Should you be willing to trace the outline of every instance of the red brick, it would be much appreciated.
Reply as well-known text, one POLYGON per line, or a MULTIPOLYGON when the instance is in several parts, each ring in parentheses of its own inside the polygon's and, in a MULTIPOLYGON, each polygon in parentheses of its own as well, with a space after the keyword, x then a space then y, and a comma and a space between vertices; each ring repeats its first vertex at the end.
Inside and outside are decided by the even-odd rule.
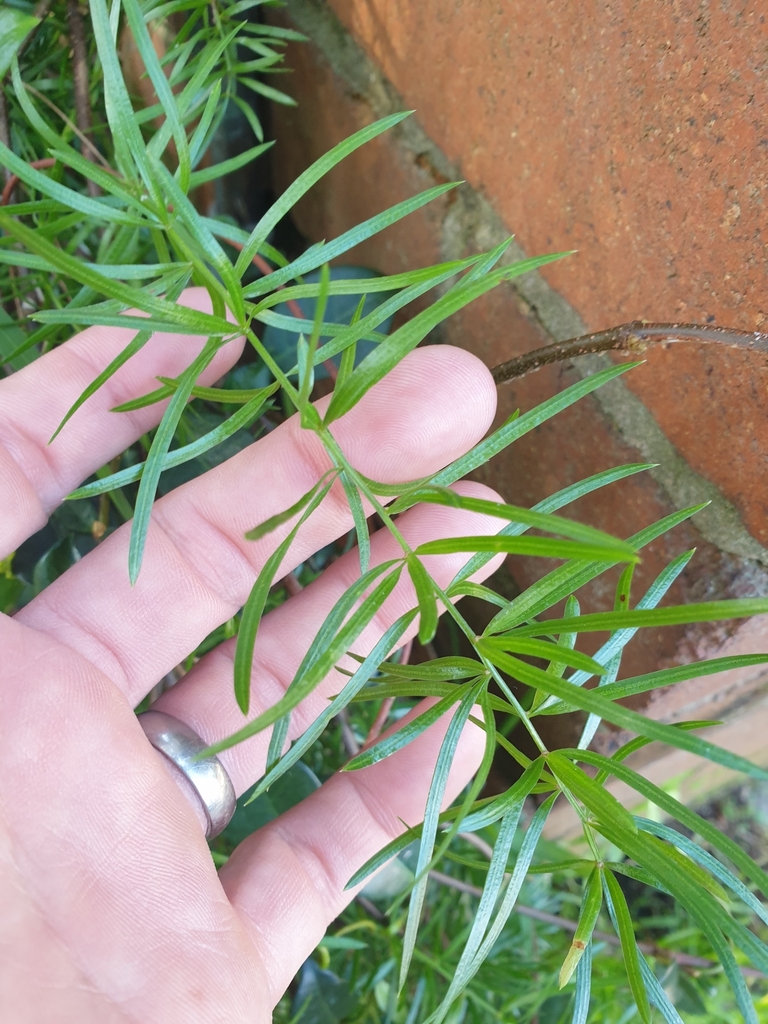
MULTIPOLYGON (((494 9, 481 27, 468 24, 490 5, 467 2, 449 5, 380 5, 381 21, 370 49, 399 87, 407 86, 406 103, 419 102, 419 118, 467 175, 479 168, 490 177, 478 183, 511 225, 532 233, 519 239, 530 252, 543 248, 541 233, 563 216, 564 186, 548 197, 549 165, 542 172, 543 182, 508 174, 510 160, 491 161, 487 151, 505 123, 503 115, 482 121, 477 92, 458 90, 450 75, 465 84, 473 67, 478 81, 490 80, 504 46, 501 25, 512 7, 521 15, 514 61, 532 61, 531 11, 523 4, 494 9), (419 32, 426 9, 432 12, 431 34, 419 32), (460 17, 467 20, 465 39, 455 39, 460 17), (485 131, 485 150, 476 140, 485 131)), ((755 357, 679 345, 651 353, 647 367, 630 375, 632 388, 653 408, 672 440, 699 473, 715 481, 743 511, 756 536, 760 536, 765 478, 755 482, 756 466, 763 465, 766 447, 745 435, 736 443, 733 436, 749 422, 764 431, 765 394, 754 377, 755 357)), ((525 437, 478 475, 513 502, 530 505, 567 484, 615 464, 641 461, 636 450, 622 442, 593 399, 587 399, 525 437)), ((329 237, 436 182, 430 165, 389 135, 359 150, 310 192, 295 212, 298 226, 312 241, 329 237)), ((279 187, 286 187, 313 159, 376 116, 364 97, 351 93, 315 47, 291 45, 287 57, 294 74, 283 83, 298 100, 298 107, 275 109, 275 168, 279 187)), ((616 296, 621 290, 643 288, 662 303, 653 316, 677 315, 675 308, 663 313, 668 279, 641 278, 638 261, 617 249, 590 246, 589 259, 571 260, 549 276, 593 326, 603 326, 648 310, 624 307, 616 296), (601 279, 604 293, 591 286, 601 279)), ((705 542, 690 522, 648 547, 636 576, 635 599, 675 554, 697 545, 697 555, 674 589, 674 600, 688 601, 753 593, 749 567, 705 542)), ((442 329, 440 339, 469 348, 490 366, 550 340, 526 315, 512 286, 503 286, 452 318, 442 329)), ((758 621, 641 632, 627 650, 622 675, 715 654, 724 644, 729 654, 766 649, 765 624, 758 621)), ((449 198, 403 221, 345 257, 390 273, 445 259, 441 241, 449 198)), ((629 535, 673 510, 668 499, 648 474, 612 486, 564 511, 609 531, 629 535)), ((662 719, 680 718, 695 706, 699 717, 743 700, 759 685, 759 672, 727 681, 716 675, 638 702, 662 719)), ((573 370, 553 366, 500 390, 499 418, 506 418, 518 404, 524 411, 577 380, 573 370)), ((615 575, 584 590, 584 610, 610 606, 615 575)), ((545 570, 541 562, 512 560, 513 576, 525 587, 545 570)), ((336 3, 335 7, 360 32, 360 13, 380 10, 374 3, 336 3)), ((562 97, 529 86, 525 106, 529 114, 536 103, 559 110, 562 97)), ((576 188, 568 201, 579 207, 588 199, 576 188)), ((558 136, 574 162, 580 151, 558 136)), ((586 151, 593 162, 606 157, 594 147, 586 151)), ((561 222, 562 229, 574 231, 574 216, 561 222)), ((561 13, 560 20, 580 21, 575 12, 561 13)), ((531 145, 544 146, 529 124, 531 145)), ((554 16, 552 4, 541 4, 545 18, 554 16)), ((552 69, 541 71, 553 89, 552 69)), ((509 84, 510 103, 521 93, 509 84)), ((543 27, 535 39, 546 41, 543 27)), ((551 159, 564 160, 559 149, 551 159)))

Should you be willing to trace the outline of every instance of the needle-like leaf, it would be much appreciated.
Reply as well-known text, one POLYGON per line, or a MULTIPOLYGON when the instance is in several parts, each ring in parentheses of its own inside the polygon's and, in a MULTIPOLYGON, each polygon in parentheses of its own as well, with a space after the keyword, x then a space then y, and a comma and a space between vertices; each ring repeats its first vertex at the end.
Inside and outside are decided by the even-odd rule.
POLYGON ((591 941, 593 933, 602 904, 602 868, 596 864, 587 879, 583 893, 579 917, 570 948, 559 973, 559 987, 562 988, 568 983, 581 960, 591 941))
POLYGON ((640 964, 640 957, 635 938, 632 917, 623 892, 613 872, 606 867, 602 874, 607 901, 612 910, 616 928, 621 944, 625 967, 631 990, 641 1017, 645 1024, 651 1024, 651 1009, 640 964))

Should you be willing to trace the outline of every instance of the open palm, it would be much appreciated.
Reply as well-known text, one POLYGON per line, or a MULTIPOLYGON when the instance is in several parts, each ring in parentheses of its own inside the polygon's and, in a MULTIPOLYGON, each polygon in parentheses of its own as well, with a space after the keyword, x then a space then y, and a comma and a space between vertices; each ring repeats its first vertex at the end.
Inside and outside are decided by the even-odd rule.
MULTIPOLYGON (((3 1020, 26 1022, 265 1022, 291 978, 350 897, 344 883, 361 864, 409 824, 420 821, 444 722, 395 755, 363 771, 335 776, 307 800, 246 840, 218 874, 214 868, 195 803, 145 737, 132 710, 154 685, 243 604, 258 571, 285 531, 248 543, 244 532, 295 502, 328 468, 320 444, 293 419, 219 467, 156 502, 140 579, 131 588, 127 571, 128 527, 120 528, 16 615, 0 619, 0 994, 3 1020)), ((15 550, 76 485, 158 423, 162 405, 116 416, 112 406, 156 387, 156 375, 178 376, 201 347, 201 339, 159 334, 91 399, 49 447, 48 439, 72 401, 124 346, 132 332, 93 327, 0 384, 0 558, 15 550)), ((438 346, 415 351, 333 429, 351 462, 367 475, 390 483, 430 474, 467 450, 489 427, 496 402, 491 376, 478 360, 461 350, 438 346)), ((254 661, 251 714, 255 716, 282 694, 332 604, 360 572, 354 551, 333 564, 318 581, 263 619, 254 661)), ((214 649, 154 705, 184 721, 210 743, 245 724, 232 690, 234 641, 214 649)), ((398 521, 409 541, 462 533, 496 532, 498 521, 453 509, 415 507, 398 521)), ((299 533, 284 573, 353 525, 341 491, 334 489, 299 533)), ((220 755, 239 794, 263 773, 269 737, 267 731, 220 755)), ((415 599, 405 576, 355 648, 363 654, 415 599)), ((462 738, 448 790, 452 799, 472 774, 483 743, 472 726, 462 738)), ((293 715, 294 736, 304 730, 339 684, 332 676, 293 715)), ((224 347, 202 379, 211 384, 236 361, 240 344, 224 347)), ((436 580, 447 584, 464 558, 460 555, 427 559, 436 580)), ((372 538, 372 562, 396 555, 389 533, 372 538)), ((206 309, 205 293, 191 289, 183 301, 206 309)))

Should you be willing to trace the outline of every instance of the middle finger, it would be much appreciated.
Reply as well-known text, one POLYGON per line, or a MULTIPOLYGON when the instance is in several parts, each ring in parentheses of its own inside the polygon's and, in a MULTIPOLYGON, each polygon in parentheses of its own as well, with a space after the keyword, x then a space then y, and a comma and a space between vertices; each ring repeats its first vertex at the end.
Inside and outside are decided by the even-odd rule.
MULTIPOLYGON (((129 586, 127 562, 130 523, 121 528, 18 613, 20 620, 77 650, 113 679, 134 705, 138 703, 153 685, 244 603, 258 571, 286 533, 287 526, 255 542, 244 541, 244 532, 295 502, 329 467, 321 442, 292 418, 266 437, 212 471, 169 494, 154 506, 139 582, 129 586)), ((495 390, 489 370, 471 354, 449 346, 432 346, 412 352, 345 417, 334 425, 334 434, 349 460, 364 474, 390 483, 434 473, 472 446, 489 428, 495 408, 495 390)), ((338 484, 301 530, 280 573, 286 572, 351 527, 351 516, 338 484)))
MULTIPOLYGON (((252 704, 248 718, 254 718, 280 700, 333 605, 359 576, 359 556, 355 548, 330 565, 316 581, 265 616, 259 628, 252 671, 252 704)), ((203 657, 181 681, 161 696, 153 706, 189 724, 205 741, 213 743, 241 729, 247 723, 235 700, 233 688, 233 664, 235 641, 230 639, 203 657)), ((413 549, 424 541, 465 534, 496 534, 501 522, 493 517, 432 504, 415 506, 398 519, 398 527, 413 549)), ((264 772, 271 728, 219 754, 239 796, 264 772)), ((398 617, 417 605, 415 591, 409 576, 404 573, 380 610, 352 646, 355 653, 366 656, 398 617)), ((302 734, 327 706, 329 697, 340 690, 347 679, 334 669, 291 714, 289 741, 302 734)), ((424 557, 424 565, 441 588, 445 588, 469 557, 464 553, 424 557)), ((383 528, 371 538, 371 565, 376 565, 402 554, 396 539, 383 528)), ((461 494, 495 500, 499 496, 482 484, 465 482, 457 487, 461 494)), ((472 579, 480 581, 495 571, 504 555, 492 558, 472 579)), ((416 620, 398 642, 403 643, 415 635, 419 626, 416 620)), ((351 671, 358 666, 349 658, 340 659, 340 666, 351 671)))

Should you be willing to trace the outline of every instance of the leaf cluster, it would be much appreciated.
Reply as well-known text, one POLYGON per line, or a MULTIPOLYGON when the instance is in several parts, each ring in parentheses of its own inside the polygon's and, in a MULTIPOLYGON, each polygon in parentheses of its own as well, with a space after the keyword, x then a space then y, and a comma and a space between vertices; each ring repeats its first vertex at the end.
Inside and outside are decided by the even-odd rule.
POLYGON ((364 127, 308 167, 249 231, 198 211, 189 195, 195 187, 260 156, 263 144, 221 165, 202 163, 228 103, 243 104, 237 83, 280 103, 287 99, 253 75, 274 70, 288 32, 241 19, 259 0, 211 5, 191 0, 159 4, 145 0, 90 0, 93 64, 91 84, 100 121, 93 136, 98 156, 87 158, 71 118, 55 112, 44 97, 53 80, 45 54, 30 46, 31 71, 25 78, 17 55, 9 60, 14 126, 10 147, 0 141, 0 159, 27 194, 0 210, 0 265, 8 268, 4 301, 19 313, 3 355, 12 368, 84 325, 119 326, 133 333, 123 350, 73 404, 57 430, 128 360, 160 331, 200 335, 201 352, 180 375, 121 407, 124 411, 168 400, 160 423, 133 464, 106 468, 70 498, 110 500, 132 522, 128 571, 133 582, 139 575, 153 504, 164 474, 221 448, 280 398, 325 448, 329 469, 297 504, 253 528, 246 537, 273 545, 239 618, 234 687, 245 725, 210 749, 217 752, 271 727, 269 767, 251 796, 266 795, 315 743, 331 720, 353 704, 429 696, 438 699, 406 726, 373 742, 345 765, 355 771, 402 750, 444 713, 451 716, 432 779, 424 821, 370 860, 348 883, 355 886, 418 838, 419 845, 401 926, 401 968, 390 986, 392 1001, 408 982, 431 871, 457 834, 494 828, 495 846, 476 911, 462 934, 447 990, 426 1018, 433 1024, 446 1020, 503 939, 554 804, 568 800, 580 818, 590 856, 575 873, 584 881, 577 927, 559 973, 562 985, 575 985, 572 1021, 587 1021, 596 926, 601 911, 614 921, 631 990, 642 1021, 651 1021, 652 1007, 668 1022, 680 1018, 636 942, 633 921, 617 876, 623 873, 672 895, 701 930, 727 978, 744 1021, 758 1021, 741 961, 768 973, 768 948, 734 904, 768 924, 765 908, 751 888, 768 893, 768 875, 736 845, 632 768, 628 756, 650 741, 660 741, 764 782, 768 771, 698 735, 707 723, 660 724, 624 706, 621 699, 698 676, 768 663, 768 655, 721 658, 626 678, 620 673, 624 649, 638 629, 743 617, 768 611, 767 598, 662 607, 661 603, 694 552, 675 557, 646 592, 633 601, 632 576, 646 546, 701 510, 699 505, 673 514, 628 538, 618 538, 558 514, 567 505, 650 467, 619 466, 568 486, 531 509, 459 496, 450 486, 543 423, 637 364, 622 364, 595 374, 510 421, 431 478, 392 485, 368 479, 350 462, 335 440, 332 427, 445 319, 487 292, 564 254, 508 262, 508 241, 485 253, 395 275, 348 280, 330 275, 328 263, 456 186, 438 185, 289 260, 273 245, 274 229, 306 192, 351 153, 399 124, 408 114, 397 113, 364 127), (355 526, 361 576, 332 607, 281 701, 257 717, 249 717, 251 670, 260 623, 297 533, 334 488, 344 490, 355 526), (398 515, 424 501, 486 514, 499 520, 496 535, 454 537, 410 547, 398 527, 398 515), (197 381, 220 348, 238 334, 244 336, 266 373, 266 384, 252 388, 202 388, 197 381), (494 555, 509 553, 558 562, 525 592, 509 600, 473 579, 494 555), (409 667, 388 660, 414 626, 423 645, 432 641, 441 612, 450 617, 473 653, 409 667), (471 719, 485 731, 485 752, 479 772, 457 806, 442 812, 448 775, 462 729, 471 719), (347 660, 401 578, 412 582, 416 601, 369 651, 347 660), (338 667, 340 691, 305 734, 283 753, 293 710, 338 667), (673 829, 630 815, 605 785, 616 778, 710 845, 717 857, 673 829), (116 41, 128 26, 158 103, 138 108, 126 84, 116 41), (579 744, 573 749, 547 750, 536 720, 576 709, 588 715, 579 744), (578 591, 617 566, 621 568, 614 610, 581 614, 578 591), (504 794, 481 797, 499 746, 519 764, 522 776, 504 794), (398 545, 399 556, 383 564, 370 564, 369 519, 373 512, 398 545), (588 748, 602 720, 637 737, 608 759, 588 748), (431 576, 424 556, 463 552, 467 561, 446 589, 431 576), (195 401, 224 410, 215 424, 176 447, 195 401), (455 602, 467 594, 486 602, 494 609, 489 625, 477 636, 455 602), (339 363, 332 394, 323 414, 313 402, 316 369, 334 357, 339 363), (293 365, 283 366, 263 341, 269 327, 295 336, 293 365), (186 16, 162 58, 153 47, 151 27, 180 13, 186 16), (363 296, 351 323, 330 319, 333 297, 363 296), (177 301, 189 283, 207 289, 211 311, 192 310, 177 301), (380 328, 428 292, 435 299, 388 334, 380 328), (312 299, 310 318, 276 312, 277 306, 312 299), (510 726, 525 732, 539 753, 532 761, 515 742, 510 726), (595 655, 579 650, 581 633, 606 634, 595 655), (520 815, 532 798, 538 805, 523 834, 520 815), (56 161, 52 169, 31 166, 40 157, 56 161), (270 271, 255 277, 253 261, 270 271), (130 503, 123 489, 137 486, 130 503))

